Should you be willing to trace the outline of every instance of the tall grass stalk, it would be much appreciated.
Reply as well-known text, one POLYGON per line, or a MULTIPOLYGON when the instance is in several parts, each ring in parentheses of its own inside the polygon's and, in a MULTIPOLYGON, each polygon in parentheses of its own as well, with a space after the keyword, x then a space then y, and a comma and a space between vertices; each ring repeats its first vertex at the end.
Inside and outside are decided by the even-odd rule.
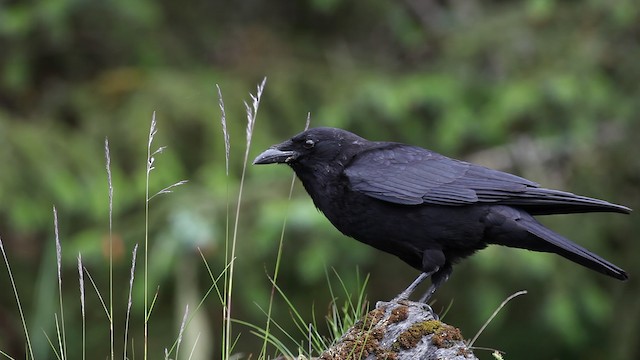
MULTIPOLYGON (((212 291, 215 289, 221 304, 224 302, 224 298, 217 283, 224 277, 230 265, 229 263, 218 276, 214 277, 213 273, 205 257, 200 248, 197 249, 201 257, 211 279, 212 283, 209 288, 202 297, 195 309, 189 317, 185 314, 181 326, 181 330, 178 335, 172 346, 168 351, 168 354, 171 354, 175 348, 176 350, 176 359, 178 358, 177 349, 182 339, 183 330, 189 325, 212 291)), ((194 348, 197 341, 194 341, 194 348)), ((199 332, 197 338, 201 335, 199 332)), ((193 348, 191 354, 193 354, 193 348)))
POLYGON ((105 313, 108 318, 109 315, 108 308, 104 300, 104 299, 99 291, 98 287, 90 273, 86 267, 82 267, 96 293, 105 313))
POLYGON ((468 342, 467 345, 470 349, 481 334, 489 324, 506 304, 514 298, 518 296, 527 294, 527 290, 521 290, 511 295, 504 300, 492 314, 483 325, 473 338, 468 342))
POLYGON ((224 359, 229 359, 232 347, 230 339, 231 331, 231 307, 233 284, 233 279, 235 264, 235 255, 237 240, 239 219, 243 190, 244 182, 253 132, 255 121, 261 98, 266 82, 266 76, 257 87, 256 95, 250 94, 252 101, 251 106, 245 102, 245 107, 247 114, 246 139, 246 148, 245 152, 237 202, 233 232, 229 257, 225 260, 230 264, 229 269, 228 285, 226 289, 226 300, 223 306, 226 310, 224 333, 224 359))
POLYGON ((54 205, 53 209, 54 219, 54 227, 56 248, 57 270, 58 284, 59 296, 60 314, 61 338, 59 338, 60 345, 60 349, 62 360, 67 359, 66 340, 66 336, 64 320, 63 296, 62 289, 62 282, 61 265, 62 251, 60 242, 57 210, 54 205))
POLYGON ((150 176, 151 172, 154 168, 155 156, 161 154, 166 147, 162 146, 152 152, 153 141, 157 131, 156 112, 154 111, 152 117, 148 138, 147 149, 145 189, 145 224, 144 247, 144 334, 143 357, 146 360, 148 359, 148 324, 151 312, 159 293, 159 286, 157 289, 151 304, 149 304, 148 271, 149 237, 149 208, 150 200, 159 195, 172 192, 172 188, 185 184, 187 180, 182 180, 164 188, 153 195, 150 195, 150 176))
MULTIPOLYGON (((295 173, 292 178, 289 190, 287 206, 284 217, 280 236, 275 265, 273 276, 273 284, 277 282, 279 271, 283 246, 284 237, 287 221, 288 208, 292 195, 295 183, 295 173)), ((271 316, 272 312, 274 296, 276 291, 274 284, 271 289, 270 297, 267 311, 266 312, 267 319, 264 331, 264 337, 261 352, 258 358, 261 359, 266 359, 267 344, 269 343, 270 325, 272 320, 271 316)))
POLYGON ((194 343, 188 358, 189 360, 192 359, 196 348, 201 334, 199 333, 198 333, 194 341, 194 343))
MULTIPOLYGON (((57 349, 56 351, 56 346, 55 346, 50 338, 42 328, 42 330, 44 335, 47 341, 54 353, 56 359, 61 359, 60 355, 59 354, 57 349)), ((56 313, 55 315, 55 320, 56 328, 58 328, 57 315, 56 313)))
POLYGON ((60 357, 59 359, 65 360, 67 356, 63 355, 66 350, 66 344, 67 343, 62 340, 64 336, 64 335, 61 334, 59 320, 57 314, 54 314, 55 320, 56 332, 58 340, 58 344, 60 352, 60 357))
POLYGON ((135 244, 132 254, 132 261, 130 271, 130 276, 128 294, 127 309, 126 314, 124 336, 123 359, 127 359, 127 352, 128 336, 130 316, 132 304, 132 292, 135 275, 135 271, 137 254, 138 244, 135 244))
POLYGON ((1 350, 0 351, 0 355, 2 355, 11 360, 16 360, 8 354, 1 350))
MULTIPOLYGON (((227 266, 223 274, 223 287, 226 291, 228 287, 229 279, 229 274, 226 270, 230 264, 228 261, 229 257, 230 233, 230 203, 229 180, 230 146, 230 137, 227 127, 225 107, 222 92, 220 86, 216 84, 218 95, 218 103, 221 113, 220 121, 223 134, 225 149, 225 162, 226 186, 225 201, 226 206, 225 215, 225 248, 224 246, 225 259, 227 266)), ((213 283, 218 293, 222 307, 222 318, 226 319, 227 313, 227 308, 226 295, 222 296, 215 280, 213 283)), ((222 344, 226 344, 227 332, 226 320, 223 324, 222 335, 222 344)), ((206 266, 212 281, 214 277, 208 264, 203 255, 203 261, 206 266)), ((226 352, 226 346, 222 346, 222 353, 223 359, 226 352)))
POLYGON ((109 236, 109 302, 110 348, 111 360, 114 360, 115 356, 114 347, 114 327, 113 304, 113 187, 111 169, 111 162, 108 138, 105 138, 105 164, 107 175, 108 190, 109 236))
POLYGON ((86 357, 86 324, 85 301, 84 280, 83 271, 82 258, 81 254, 78 254, 77 262, 78 266, 79 285, 80 293, 81 314, 82 320, 82 359, 84 360, 86 357))
POLYGON ((175 358, 179 360, 179 352, 185 327, 187 323, 187 320, 189 312, 189 308, 188 303, 185 307, 185 311, 181 323, 177 341, 175 358))
MULTIPOLYGON (((287 221, 288 208, 291 200, 296 178, 295 173, 292 177, 289 189, 287 205, 281 230, 273 276, 274 283, 277 283, 282 253, 284 237, 287 221)), ((267 318, 264 332, 267 336, 270 332, 270 326, 273 303, 275 292, 275 286, 272 286, 267 312, 267 318)), ((268 337, 265 335, 259 359, 266 359, 266 354, 268 341, 268 337)), ((311 118, 310 113, 307 113, 307 116, 304 131, 308 130, 311 118)))
MULTIPOLYGON (((22 325, 25 335, 28 351, 28 355, 27 360, 29 357, 33 360, 34 358, 32 346, 22 307, 19 297, 15 282, 6 253, 4 247, 3 242, 0 236, 0 248, 7 270, 12 288, 19 312, 22 325)), ((7 354, 1 353, 5 356, 7 354)))
MULTIPOLYGON (((149 183, 150 174, 153 167, 153 163, 154 159, 151 152, 151 148, 154 137, 156 133, 156 113, 154 110, 153 114, 148 138, 147 155, 146 175, 145 182, 145 220, 144 251, 144 313, 143 356, 144 360, 148 360, 148 323, 149 313, 148 290, 148 260, 149 220, 149 202, 150 198, 149 183)), ((154 154, 162 150, 158 149, 154 154)))
POLYGON ((224 140, 225 150, 225 168, 226 176, 229 176, 229 170, 230 148, 230 137, 227 128, 225 107, 221 90, 220 85, 216 84, 218 95, 218 104, 221 111, 221 123, 224 140))

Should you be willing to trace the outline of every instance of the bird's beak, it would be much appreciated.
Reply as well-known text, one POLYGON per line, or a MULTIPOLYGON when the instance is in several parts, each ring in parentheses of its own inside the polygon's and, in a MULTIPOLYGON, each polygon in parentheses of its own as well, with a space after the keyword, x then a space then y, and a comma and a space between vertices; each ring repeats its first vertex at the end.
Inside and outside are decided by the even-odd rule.
POLYGON ((259 164, 285 163, 287 163, 295 158, 297 154, 295 151, 287 150, 279 150, 277 145, 266 150, 255 158, 253 162, 254 165, 259 164))

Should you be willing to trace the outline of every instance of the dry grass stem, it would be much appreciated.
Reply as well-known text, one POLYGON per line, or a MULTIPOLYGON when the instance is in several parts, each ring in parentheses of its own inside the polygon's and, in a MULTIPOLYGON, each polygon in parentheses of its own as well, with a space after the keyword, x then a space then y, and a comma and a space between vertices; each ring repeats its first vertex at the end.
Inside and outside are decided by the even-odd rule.
POLYGON ((188 358, 190 360, 192 359, 199 340, 201 334, 199 333, 198 333, 194 341, 194 344, 191 350, 190 354, 188 358))
POLYGON ((224 358, 228 360, 232 348, 230 340, 231 330, 231 312, 233 281, 235 258, 235 254, 242 197, 244 183, 250 148, 254 125, 261 98, 266 82, 266 76, 261 83, 257 87, 256 95, 250 94, 252 101, 251 108, 245 101, 245 106, 247 113, 246 142, 246 146, 241 177, 240 182, 239 189, 231 247, 230 256, 226 261, 231 265, 229 268, 228 282, 226 290, 226 300, 223 305, 225 311, 224 346, 224 358))
POLYGON ((189 181, 187 180, 182 180, 169 186, 159 191, 148 199, 150 200, 159 195, 173 192, 173 188, 180 186, 187 183, 189 181))
POLYGON ((478 332, 473 338, 467 345, 469 348, 472 347, 475 342, 481 334, 489 324, 495 317, 499 312, 509 301, 518 296, 522 295, 527 294, 527 290, 523 290, 515 293, 506 298, 498 307, 487 320, 483 325, 478 332))
POLYGON ((67 359, 64 353, 66 351, 65 346, 67 344, 65 344, 63 339, 64 335, 62 334, 61 336, 59 320, 57 314, 54 314, 56 330, 56 333, 58 338, 58 342, 60 353, 60 358, 63 360, 67 359))
POLYGON ((61 270, 62 266, 61 264, 62 252, 59 234, 58 217, 57 211, 54 205, 53 209, 54 219, 55 245, 56 243, 57 274, 58 281, 59 301, 60 309, 61 331, 61 339, 59 339, 60 345, 61 354, 62 360, 67 359, 66 348, 66 337, 64 319, 63 297, 62 288, 62 277, 61 270))
POLYGON ((104 300, 98 289, 96 284, 91 275, 86 267, 83 267, 84 271, 85 272, 97 295, 105 313, 107 317, 108 319, 110 315, 108 309, 104 300))
POLYGON ((226 117, 226 113, 223 98, 220 87, 216 84, 218 95, 219 107, 221 111, 221 122, 224 139, 225 149, 225 166, 226 174, 228 177, 229 173, 230 148, 230 141, 229 134, 227 128, 226 117))
POLYGON ((32 360, 34 357, 31 341, 26 323, 25 317, 19 297, 15 282, 5 250, 3 242, 0 236, 0 248, 7 270, 14 295, 18 308, 23 329, 24 332, 28 350, 28 354, 32 360))
POLYGON ((149 286, 148 282, 149 278, 148 274, 149 264, 148 258, 149 252, 149 204, 151 199, 158 195, 164 194, 172 192, 173 188, 183 185, 188 180, 182 180, 167 187, 150 196, 150 173, 154 168, 155 156, 163 152, 166 147, 162 146, 152 152, 153 142, 154 138, 157 133, 157 128, 156 113, 154 110, 149 131, 147 147, 147 160, 145 186, 145 215, 144 250, 144 311, 144 348, 143 358, 146 360, 148 357, 148 341, 149 331, 148 324, 152 310, 158 295, 157 291, 151 304, 149 304, 149 286))
POLYGON ((137 255, 138 243, 134 247, 132 254, 132 261, 130 271, 129 287, 128 296, 126 316, 125 324, 124 337, 124 345, 123 350, 124 352, 123 359, 127 359, 127 345, 128 339, 129 323, 132 304, 132 291, 135 275, 136 259, 137 255))
POLYGON ((105 138, 105 165, 107 174, 108 190, 108 198, 109 206, 108 204, 109 220, 109 297, 110 329, 110 348, 111 360, 115 359, 114 344, 114 327, 113 304, 113 187, 111 169, 111 162, 108 138, 105 138))
MULTIPOLYGON (((268 341, 268 337, 270 330, 270 324, 272 320, 272 311, 275 292, 275 286, 272 286, 267 313, 266 311, 267 320, 265 328, 265 336, 259 358, 266 358, 266 349, 268 341)), ((287 223, 287 217, 286 214, 282 225, 275 265, 273 278, 275 283, 278 278, 279 270, 282 254, 284 236, 287 223)), ((287 208, 284 213, 287 214, 295 183, 296 177, 294 173, 291 182, 288 197, 287 208)), ((309 128, 311 117, 310 112, 308 112, 305 124, 305 131, 309 128)))
POLYGON ((82 320, 82 359, 84 360, 86 357, 86 326, 85 303, 85 299, 84 278, 82 260, 81 254, 79 253, 77 258, 78 270, 79 281, 80 297, 81 310, 82 320))
POLYGON ((189 308, 188 303, 185 308, 185 310, 181 323, 178 336, 176 348, 176 359, 180 358, 179 357, 179 351, 183 336, 184 331, 187 321, 188 314, 189 312, 189 308))

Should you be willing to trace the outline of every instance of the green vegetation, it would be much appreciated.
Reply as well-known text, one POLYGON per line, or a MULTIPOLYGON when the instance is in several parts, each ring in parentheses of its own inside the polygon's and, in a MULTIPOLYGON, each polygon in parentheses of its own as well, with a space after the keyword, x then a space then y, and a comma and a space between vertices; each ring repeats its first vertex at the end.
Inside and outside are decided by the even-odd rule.
MULTIPOLYGON (((392 299, 417 274, 400 261, 342 237, 315 209, 301 187, 296 185, 289 200, 290 172, 279 167, 246 168, 240 207, 237 202, 243 171, 247 124, 244 103, 264 76, 268 77, 248 156, 303 129, 309 111, 312 126, 341 126, 368 138, 406 142, 517 173, 543 184, 639 208, 640 135, 640 9, 632 0, 559 2, 554 0, 429 2, 408 0, 352 2, 333 0, 215 2, 200 1, 54 1, 0 3, 0 236, 10 262, 31 340, 28 347, 8 273, 0 271, 0 351, 19 359, 32 350, 36 360, 54 356, 43 329, 58 352, 55 314, 63 314, 68 357, 80 358, 83 332, 77 265, 78 253, 106 301, 106 310, 89 285, 86 291, 86 348, 102 359, 123 348, 133 245, 140 244, 137 272, 142 270, 145 223, 149 230, 148 295, 139 272, 133 285, 128 357, 142 359, 145 312, 158 292, 149 321, 149 357, 158 358, 175 342, 188 303, 193 318, 184 329, 180 358, 187 358, 199 333, 194 359, 224 352, 221 302, 212 295, 195 311, 216 277, 228 274, 230 236, 240 208, 235 249, 232 312, 234 319, 264 328, 268 316, 296 340, 277 336, 291 352, 309 345, 290 314, 292 307, 308 323, 327 315, 334 297, 326 283, 326 268, 334 268, 347 290, 357 294, 360 274, 370 274, 366 298, 372 301, 392 299), (183 178, 190 182, 151 205, 145 222, 146 157, 149 120, 155 110, 160 130, 154 143, 168 145, 147 183, 152 194, 183 178), (63 283, 58 285, 52 204, 57 207, 63 283), (216 83, 223 94, 230 145, 228 171, 216 83), (104 137, 110 139, 111 185, 104 170, 104 137), (277 284, 288 301, 271 287, 278 258, 277 284), (110 345, 110 316, 114 321, 114 345, 110 345), (59 286, 64 300, 60 310, 59 286), (113 191, 112 214, 109 190, 113 191)), ((636 215, 594 214, 544 219, 556 230, 620 265, 632 275, 627 283, 616 282, 553 256, 500 248, 487 249, 455 269, 453 277, 436 296, 436 311, 454 299, 446 321, 473 335, 506 296, 524 288, 530 294, 507 305, 474 344, 506 352, 506 359, 572 358, 589 359, 640 357, 639 273, 640 225, 636 215)), ((228 342, 234 352, 257 358, 265 341, 241 324, 233 324, 228 342)), ((276 354, 271 344, 262 355, 276 354)))

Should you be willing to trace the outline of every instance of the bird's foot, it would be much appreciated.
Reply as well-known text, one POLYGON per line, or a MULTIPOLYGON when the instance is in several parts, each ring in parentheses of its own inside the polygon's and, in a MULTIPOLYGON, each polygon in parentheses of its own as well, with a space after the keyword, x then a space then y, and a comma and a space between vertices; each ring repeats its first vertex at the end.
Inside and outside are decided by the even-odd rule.
POLYGON ((426 304, 423 304, 423 307, 430 313, 434 320, 439 321, 440 319, 438 315, 433 309, 430 305, 426 304))

